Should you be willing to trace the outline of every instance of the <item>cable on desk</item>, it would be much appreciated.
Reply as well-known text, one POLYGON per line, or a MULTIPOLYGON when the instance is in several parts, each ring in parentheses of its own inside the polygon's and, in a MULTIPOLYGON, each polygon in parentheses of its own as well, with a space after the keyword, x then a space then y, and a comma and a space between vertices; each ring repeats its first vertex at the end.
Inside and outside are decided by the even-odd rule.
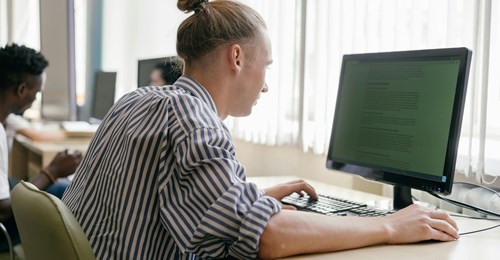
POLYGON ((500 221, 500 218, 495 218, 479 217, 466 215, 456 214, 452 214, 454 213, 448 215, 451 215, 449 216, 458 217, 472 219, 482 220, 499 221, 500 221))
POLYGON ((471 231, 467 232, 459 233, 460 236, 476 233, 477 233, 493 229, 499 227, 500 227, 500 224, 490 227, 482 229, 471 231))
MULTIPOLYGON (((434 193, 428 192, 431 195, 437 198, 457 206, 464 208, 470 209, 480 213, 491 215, 495 216, 500 217, 500 214, 486 210, 473 206, 466 204, 462 202, 451 199, 446 198, 434 193)), ((500 224, 486 228, 472 231, 460 233, 458 234, 461 236, 470 234, 477 233, 489 230, 499 227, 500 227, 500 224)), ((500 220, 498 219, 493 219, 483 218, 481 219, 490 220, 500 220)), ((469 216, 471 218, 475 218, 470 216, 469 216)), ((482 218, 477 218, 480 219, 482 218)))
POLYGON ((460 207, 465 208, 481 213, 498 217, 500 217, 500 213, 498 213, 487 210, 481 208, 466 204, 462 202, 455 200, 447 198, 431 192, 427 192, 431 195, 437 198, 452 204, 460 207))
POLYGON ((453 184, 467 185, 480 188, 484 189, 488 191, 489 191, 495 195, 498 195, 496 196, 500 197, 500 193, 497 191, 488 187, 487 187, 480 185, 471 183, 463 182, 454 182, 453 184))

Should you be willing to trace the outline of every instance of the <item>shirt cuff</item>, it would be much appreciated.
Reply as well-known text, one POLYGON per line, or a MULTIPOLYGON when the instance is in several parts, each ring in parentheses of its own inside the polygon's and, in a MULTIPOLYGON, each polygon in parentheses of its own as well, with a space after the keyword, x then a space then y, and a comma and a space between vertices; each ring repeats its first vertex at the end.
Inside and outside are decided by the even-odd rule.
POLYGON ((262 196, 255 201, 247 214, 242 220, 238 240, 230 247, 229 255, 241 259, 256 258, 259 251, 260 239, 271 216, 279 212, 282 208, 282 204, 274 198, 269 196, 262 196))

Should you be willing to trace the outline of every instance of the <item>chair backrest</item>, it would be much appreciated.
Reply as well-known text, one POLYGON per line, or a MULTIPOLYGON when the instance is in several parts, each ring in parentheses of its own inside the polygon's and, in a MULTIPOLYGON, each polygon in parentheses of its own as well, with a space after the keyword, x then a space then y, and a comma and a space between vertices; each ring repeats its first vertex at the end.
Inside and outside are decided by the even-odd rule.
POLYGON ((54 196, 38 189, 30 183, 22 181, 15 186, 12 192, 12 206, 24 251, 27 259, 95 259, 95 257, 87 237, 73 214, 61 200, 54 196))

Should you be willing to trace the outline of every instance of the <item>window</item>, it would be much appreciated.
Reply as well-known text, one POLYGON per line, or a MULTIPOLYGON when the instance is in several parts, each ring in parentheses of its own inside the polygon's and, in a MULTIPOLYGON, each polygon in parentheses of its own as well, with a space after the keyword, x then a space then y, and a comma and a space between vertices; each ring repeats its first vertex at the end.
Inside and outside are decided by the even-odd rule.
POLYGON ((494 151, 500 150, 500 125, 496 111, 500 111, 500 76, 496 72, 500 70, 500 62, 495 57, 500 57, 500 25, 498 15, 500 11, 499 3, 494 1, 450 0, 309 0, 305 1, 268 1, 264 7, 261 1, 244 1, 260 11, 268 25, 274 50, 281 50, 273 54, 280 71, 269 70, 270 91, 260 102, 249 119, 233 119, 233 130, 235 138, 272 145, 285 143, 301 145, 303 150, 319 154, 326 153, 334 110, 342 55, 348 53, 358 53, 452 47, 467 47, 473 50, 473 63, 468 88, 466 111, 464 115, 457 170, 469 175, 500 175, 500 154, 494 151), (282 18, 281 12, 292 5, 296 5, 295 17, 282 18), (295 26, 288 26, 305 20, 305 33, 294 36, 295 26), (305 53, 303 70, 288 65, 300 60, 300 53, 305 53), (301 79, 290 82, 291 74, 298 74, 301 79), (274 31, 272 27, 278 25, 280 30, 274 31), (274 15, 266 16, 270 12, 274 15))
POLYGON ((8 40, 8 21, 7 0, 0 0, 0 46, 4 46, 7 44, 8 40))
POLYGON ((75 50, 76 84, 76 99, 78 105, 81 106, 83 105, 85 98, 86 74, 86 58, 87 50, 86 52, 87 40, 86 34, 87 32, 87 0, 74 0, 74 8, 75 30, 75 50))

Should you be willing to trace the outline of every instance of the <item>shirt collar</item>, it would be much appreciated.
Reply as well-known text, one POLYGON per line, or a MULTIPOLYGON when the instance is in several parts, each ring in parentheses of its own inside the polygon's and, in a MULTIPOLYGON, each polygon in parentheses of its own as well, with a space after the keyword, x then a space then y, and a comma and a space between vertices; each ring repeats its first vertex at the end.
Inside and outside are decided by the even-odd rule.
POLYGON ((194 96, 199 98, 208 105, 209 105, 214 112, 217 113, 217 110, 214 102, 207 90, 204 87, 191 77, 183 75, 173 84, 174 86, 179 87, 189 92, 194 96))

